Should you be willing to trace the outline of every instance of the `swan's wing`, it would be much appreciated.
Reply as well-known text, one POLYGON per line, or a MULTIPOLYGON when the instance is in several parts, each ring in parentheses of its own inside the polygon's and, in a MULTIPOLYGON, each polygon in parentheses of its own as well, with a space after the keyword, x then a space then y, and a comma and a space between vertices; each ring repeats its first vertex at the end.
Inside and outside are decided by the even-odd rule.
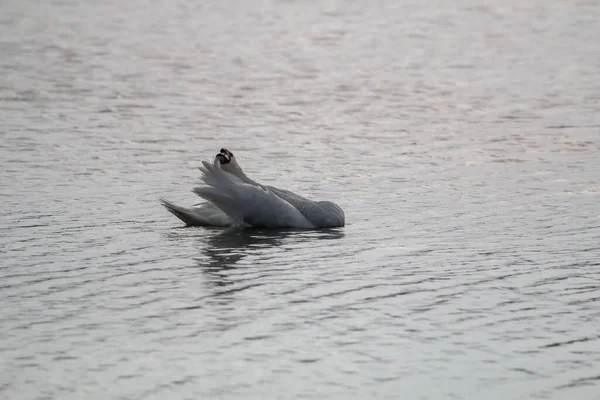
POLYGON ((200 207, 187 208, 179 206, 162 198, 160 200, 162 205, 170 212, 185 223, 188 226, 207 226, 222 227, 230 225, 230 221, 226 214, 212 204, 208 203, 201 204, 200 207))
POLYGON ((268 189, 278 196, 291 204, 296 207, 302 203, 306 202, 310 202, 310 200, 306 198, 296 194, 288 190, 282 189, 276 187, 270 186, 266 186, 267 190, 268 189))
POLYGON ((213 163, 203 162, 201 169, 204 175, 202 179, 208 186, 196 187, 193 191, 223 211, 230 218, 233 226, 241 226, 245 223, 254 227, 277 228, 310 228, 314 227, 295 207, 269 190, 265 187, 257 186, 244 183, 236 176, 222 170, 218 162, 213 163))

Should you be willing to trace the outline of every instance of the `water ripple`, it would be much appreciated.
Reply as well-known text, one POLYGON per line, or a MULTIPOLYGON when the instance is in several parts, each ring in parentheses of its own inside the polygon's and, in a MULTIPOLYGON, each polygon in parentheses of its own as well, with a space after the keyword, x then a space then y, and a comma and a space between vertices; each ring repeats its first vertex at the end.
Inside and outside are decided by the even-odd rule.
POLYGON ((598 59, 589 48, 596 39, 600 8, 593 2, 493 2, 483 5, 470 0, 441 4, 390 1, 313 4, 309 2, 167 2, 158 7, 143 0, 127 2, 6 2, 0 14, 1 59, 0 196, 0 301, 0 397, 5 398, 131 398, 397 398, 399 392, 415 398, 596 398, 599 384, 598 322, 600 234, 598 138, 598 59), (198 164, 223 147, 233 148, 247 172, 260 181, 339 203, 347 214, 346 228, 309 232, 183 228, 156 201, 161 195, 183 205, 199 202, 188 190, 199 182, 198 164))

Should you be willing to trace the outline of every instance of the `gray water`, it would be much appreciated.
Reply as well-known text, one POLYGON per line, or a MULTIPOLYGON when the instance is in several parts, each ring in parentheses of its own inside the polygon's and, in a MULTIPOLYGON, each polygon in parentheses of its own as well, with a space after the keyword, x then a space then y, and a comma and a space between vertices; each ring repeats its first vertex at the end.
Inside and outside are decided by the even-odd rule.
POLYGON ((594 1, 390 1, 178 1, 4 0, 0 5, 0 197, 0 399, 226 399, 295 398, 518 399, 600 399, 600 50, 600 4, 594 1), (186 206, 200 201, 190 191, 199 181, 198 164, 213 157, 222 146, 231 149, 250 177, 317 199, 336 201, 346 212, 347 227, 328 231, 278 232, 188 228, 159 206, 159 195, 186 206))

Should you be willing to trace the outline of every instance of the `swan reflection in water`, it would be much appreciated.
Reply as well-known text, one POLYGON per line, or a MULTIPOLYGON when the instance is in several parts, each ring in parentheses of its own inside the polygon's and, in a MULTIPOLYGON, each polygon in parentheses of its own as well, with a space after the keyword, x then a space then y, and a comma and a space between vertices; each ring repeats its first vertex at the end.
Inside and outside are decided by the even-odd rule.
POLYGON ((207 281, 218 287, 226 286, 242 279, 244 275, 239 273, 237 264, 249 255, 255 258, 255 262, 245 264, 251 272, 261 271, 261 267, 269 263, 270 259, 279 257, 277 248, 283 244, 309 242, 307 241, 341 239, 345 235, 342 229, 326 229, 314 231, 282 230, 256 230, 252 229, 240 230, 226 230, 213 233, 207 241, 204 235, 202 239, 204 246, 201 256, 195 258, 197 264, 207 276, 207 281))
MULTIPOLYGON (((310 231, 286 230, 262 230, 246 229, 242 230, 186 229, 177 228, 170 236, 175 241, 193 241, 193 245, 199 250, 192 258, 197 266, 192 273, 201 275, 199 285, 193 290, 199 296, 190 300, 180 310, 201 310, 203 323, 201 331, 225 331, 253 317, 253 315, 244 312, 244 307, 239 307, 239 300, 244 297, 242 292, 249 290, 246 294, 253 293, 252 288, 271 285, 279 287, 278 281, 284 275, 296 272, 297 264, 290 261, 290 257, 300 258, 303 253, 315 254, 315 247, 326 248, 328 244, 319 241, 342 239, 345 235, 343 230, 333 229, 310 231)), ((311 263, 312 259, 309 255, 307 262, 311 263)), ((270 292, 268 287, 265 293, 270 292)))

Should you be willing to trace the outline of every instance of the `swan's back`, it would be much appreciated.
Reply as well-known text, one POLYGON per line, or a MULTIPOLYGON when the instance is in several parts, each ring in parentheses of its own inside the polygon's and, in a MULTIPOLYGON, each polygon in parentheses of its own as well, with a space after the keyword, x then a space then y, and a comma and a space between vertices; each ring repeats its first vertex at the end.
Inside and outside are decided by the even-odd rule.
POLYGON ((317 228, 322 228, 343 227, 345 224, 345 215, 342 209, 335 203, 328 201, 313 201, 298 195, 288 190, 276 188, 277 187, 267 186, 268 189, 279 197, 286 201, 296 208, 303 215, 317 228))
POLYGON ((316 228, 324 228, 343 227, 345 224, 345 216, 343 210, 335 203, 328 201, 308 201, 297 205, 296 207, 316 228))
POLYGON ((272 186, 263 185, 249 178, 240 167, 232 153, 224 149, 221 149, 229 156, 229 162, 224 165, 224 170, 236 176, 244 182, 267 190, 288 203, 298 210, 315 228, 320 228, 343 227, 345 224, 345 216, 343 211, 339 206, 332 202, 328 201, 313 201, 288 190, 279 188, 272 186))

